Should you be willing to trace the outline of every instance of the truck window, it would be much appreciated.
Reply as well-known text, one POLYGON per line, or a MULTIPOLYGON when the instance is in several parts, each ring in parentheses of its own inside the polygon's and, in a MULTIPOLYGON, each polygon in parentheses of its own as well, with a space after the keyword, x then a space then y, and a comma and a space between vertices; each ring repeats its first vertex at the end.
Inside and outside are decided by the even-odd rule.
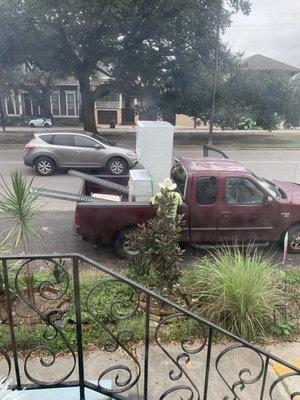
POLYGON ((262 204, 264 199, 264 193, 252 183, 249 179, 238 177, 226 178, 226 202, 229 204, 262 204))
POLYGON ((183 197, 184 197, 185 187, 187 176, 187 174, 184 168, 180 165, 175 165, 174 167, 173 165, 171 172, 171 176, 173 180, 177 185, 178 189, 183 197))
POLYGON ((217 178, 215 177, 202 177, 197 180, 196 193, 196 199, 197 203, 203 205, 207 205, 212 204, 216 202, 217 192, 217 178))

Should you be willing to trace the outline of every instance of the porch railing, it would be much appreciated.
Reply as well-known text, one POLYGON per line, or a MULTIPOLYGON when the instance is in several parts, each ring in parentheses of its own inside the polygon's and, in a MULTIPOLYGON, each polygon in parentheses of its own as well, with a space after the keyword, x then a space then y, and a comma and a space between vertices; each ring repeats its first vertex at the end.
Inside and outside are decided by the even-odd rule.
MULTIPOLYGON (((75 254, 57 254, 53 255, 34 255, 1 257, 0 276, 0 326, 1 330, 0 349, 0 374, 4 381, 9 380, 12 390, 78 387, 80 399, 84 400, 86 389, 101 393, 113 399, 204 399, 242 399, 241 394, 254 386, 256 395, 251 398, 277 400, 278 388, 292 378, 300 378, 300 369, 230 333, 178 305, 85 257, 75 254), (104 350, 94 359, 89 359, 88 348, 90 331, 96 332, 103 340, 98 346, 104 350), (176 321, 184 321, 186 325, 177 343, 169 344, 164 341, 164 330, 176 329, 176 321), (87 368, 104 358, 104 354, 110 355, 94 377, 88 377, 87 368), (274 362, 286 372, 280 376, 270 373, 270 366, 274 362), (28 349, 29 343, 22 342, 22 332, 27 329, 33 348, 28 349), (117 285, 127 296, 126 301, 118 296, 117 285), (129 322, 139 314, 138 325, 133 325, 129 322), (214 344, 216 336, 223 345, 214 344), (86 287, 86 279, 91 281, 91 287, 86 287), (106 306, 105 314, 101 308, 102 302, 106 306), (60 359, 68 360, 61 365, 60 359), (137 341, 140 351, 136 351, 137 341), (54 373, 44 373, 54 369, 54 373), (105 385, 108 380, 111 384, 105 385), (106 295, 109 300, 105 302, 106 295)), ((300 386, 298 391, 288 395, 291 400, 300 393, 300 386)))

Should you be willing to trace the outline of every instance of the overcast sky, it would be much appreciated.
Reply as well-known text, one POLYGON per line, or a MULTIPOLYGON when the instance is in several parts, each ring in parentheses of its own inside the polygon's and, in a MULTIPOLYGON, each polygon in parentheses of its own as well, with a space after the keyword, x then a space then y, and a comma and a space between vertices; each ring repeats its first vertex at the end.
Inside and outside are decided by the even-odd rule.
POLYGON ((232 26, 226 31, 224 39, 234 51, 243 51, 246 57, 258 53, 292 65, 300 67, 300 0, 252 0, 252 10, 249 16, 245 16, 239 13, 232 17, 232 26))

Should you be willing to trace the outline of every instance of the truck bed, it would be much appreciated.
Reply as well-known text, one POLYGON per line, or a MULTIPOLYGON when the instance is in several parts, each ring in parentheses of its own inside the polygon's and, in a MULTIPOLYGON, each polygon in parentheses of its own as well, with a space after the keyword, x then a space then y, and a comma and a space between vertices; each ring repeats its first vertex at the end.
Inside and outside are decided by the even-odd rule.
MULTIPOLYGON (((77 203, 75 220, 77 228, 83 239, 95 243, 99 242, 106 243, 112 242, 121 231, 135 227, 140 224, 155 216, 156 212, 155 208, 147 202, 128 202, 128 195, 116 191, 84 180, 80 194, 90 195, 93 193, 119 195, 121 196, 121 202, 108 202, 103 204, 81 203, 77 203)), ((127 186, 129 180, 128 176, 117 177, 105 176, 100 177, 122 185, 127 186)), ((189 208, 187 204, 183 204, 178 211, 185 214, 185 218, 188 224, 189 218, 189 208)), ((183 241, 189 241, 189 230, 185 229, 183 241)))

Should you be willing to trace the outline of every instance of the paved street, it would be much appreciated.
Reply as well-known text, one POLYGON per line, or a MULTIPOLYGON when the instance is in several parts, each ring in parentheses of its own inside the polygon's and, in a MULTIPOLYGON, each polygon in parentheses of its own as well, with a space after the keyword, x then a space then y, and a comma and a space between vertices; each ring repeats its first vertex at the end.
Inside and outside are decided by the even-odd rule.
MULTIPOLYGON (((300 150, 227 150, 226 152, 230 158, 241 162, 257 174, 266 178, 293 181, 300 183, 300 150)), ((21 170, 26 177, 30 178, 34 176, 31 169, 24 166, 22 160, 23 150, 19 149, 7 149, 5 150, 0 150, 0 172, 5 179, 8 179, 12 170, 21 170)), ((40 187, 69 192, 76 193, 80 190, 81 180, 63 173, 60 173, 53 176, 45 177, 35 176, 35 185, 40 187)), ((74 210, 75 204, 71 202, 62 201, 51 199, 43 199, 41 203, 41 210, 47 211, 62 210, 74 210)), ((197 149, 192 146, 175 146, 174 155, 182 155, 188 157, 196 157, 202 154, 202 149, 197 149)))

